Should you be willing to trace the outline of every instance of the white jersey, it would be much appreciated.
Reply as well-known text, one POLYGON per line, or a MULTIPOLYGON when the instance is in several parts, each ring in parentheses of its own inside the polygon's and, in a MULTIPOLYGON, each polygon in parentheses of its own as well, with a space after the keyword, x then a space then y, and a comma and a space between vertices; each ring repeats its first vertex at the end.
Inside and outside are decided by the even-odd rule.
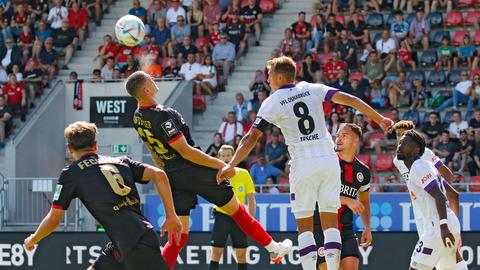
POLYGON ((266 124, 270 123, 279 127, 284 135, 288 150, 293 160, 298 159, 315 157, 335 154, 334 149, 334 144, 331 136, 328 131, 325 121, 325 117, 323 109, 323 102, 330 100, 338 90, 322 84, 312 84, 305 82, 301 82, 296 85, 288 85, 277 90, 264 101, 259 110, 254 126, 262 130, 266 124))

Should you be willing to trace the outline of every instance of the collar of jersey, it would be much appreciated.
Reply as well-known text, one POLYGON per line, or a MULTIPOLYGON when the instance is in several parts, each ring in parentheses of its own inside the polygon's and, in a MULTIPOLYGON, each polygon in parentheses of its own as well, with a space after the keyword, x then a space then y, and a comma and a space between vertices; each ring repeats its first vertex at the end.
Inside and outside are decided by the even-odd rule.
POLYGON ((295 87, 295 84, 285 84, 281 86, 278 90, 283 89, 287 89, 295 87))
POLYGON ((99 155, 95 152, 89 152, 81 156, 81 159, 85 158, 89 156, 97 156, 99 155))
POLYGON ((156 107, 158 105, 156 104, 151 104, 153 105, 143 106, 139 106, 137 107, 141 110, 145 110, 156 107))

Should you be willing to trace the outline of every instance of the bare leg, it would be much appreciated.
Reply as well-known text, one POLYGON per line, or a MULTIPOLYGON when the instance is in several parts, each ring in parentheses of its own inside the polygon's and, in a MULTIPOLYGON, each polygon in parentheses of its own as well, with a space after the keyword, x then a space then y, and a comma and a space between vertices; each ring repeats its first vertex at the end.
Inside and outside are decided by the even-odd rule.
POLYGON ((65 54, 65 61, 64 65, 68 65, 70 62, 73 56, 74 51, 74 47, 73 45, 69 45, 66 47, 65 54))

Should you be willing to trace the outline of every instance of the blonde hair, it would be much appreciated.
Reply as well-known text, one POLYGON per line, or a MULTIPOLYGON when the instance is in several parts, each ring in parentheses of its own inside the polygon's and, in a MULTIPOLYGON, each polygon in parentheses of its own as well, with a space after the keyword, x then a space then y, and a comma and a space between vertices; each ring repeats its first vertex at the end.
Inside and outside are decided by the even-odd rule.
POLYGON ((229 145, 222 145, 219 150, 218 153, 220 153, 222 151, 231 151, 232 155, 235 153, 235 148, 234 150, 233 146, 229 145))
POLYGON ((95 124, 83 121, 79 121, 73 123, 66 127, 64 131, 64 135, 67 140, 68 144, 71 148, 75 150, 79 150, 93 147, 96 141, 97 128, 95 124))
POLYGON ((288 81, 292 81, 292 83, 295 79, 296 73, 296 64, 292 58, 284 56, 276 58, 267 61, 267 68, 269 69, 270 73, 274 72, 274 73, 283 75, 287 80, 288 81))

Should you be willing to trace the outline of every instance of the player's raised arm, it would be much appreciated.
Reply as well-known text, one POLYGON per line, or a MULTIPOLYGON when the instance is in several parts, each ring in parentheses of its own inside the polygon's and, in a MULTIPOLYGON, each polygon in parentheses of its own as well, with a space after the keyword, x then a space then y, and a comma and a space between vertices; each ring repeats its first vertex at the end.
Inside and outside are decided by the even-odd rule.
POLYGON ((172 147, 184 158, 196 164, 197 164, 215 169, 220 169, 227 165, 220 160, 216 158, 210 156, 204 153, 200 150, 189 145, 186 140, 184 136, 181 136, 169 145, 172 147))
POLYGON ((30 251, 33 250, 36 244, 49 235, 59 226, 64 214, 64 210, 56 208, 51 208, 49 212, 42 221, 37 229, 35 233, 32 234, 24 240, 24 244, 26 249, 30 251))
POLYGON ((331 100, 336 103, 344 105, 349 106, 357 110, 358 110, 371 119, 381 126, 382 129, 389 131, 394 124, 392 120, 384 117, 372 108, 362 100, 354 96, 340 91, 336 91, 331 100))

